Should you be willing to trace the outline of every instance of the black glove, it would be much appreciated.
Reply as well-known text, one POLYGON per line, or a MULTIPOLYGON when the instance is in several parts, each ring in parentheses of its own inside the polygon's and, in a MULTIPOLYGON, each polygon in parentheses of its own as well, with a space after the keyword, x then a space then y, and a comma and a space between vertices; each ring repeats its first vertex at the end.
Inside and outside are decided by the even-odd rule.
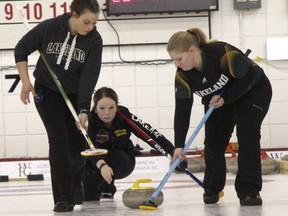
POLYGON ((180 161, 182 162, 177 166, 175 170, 179 172, 184 172, 185 170, 186 168, 187 170, 188 164, 187 160, 182 160, 184 161, 180 161))
POLYGON ((141 155, 141 151, 144 150, 139 144, 136 144, 136 146, 133 145, 133 149, 134 147, 133 151, 134 155, 141 155))

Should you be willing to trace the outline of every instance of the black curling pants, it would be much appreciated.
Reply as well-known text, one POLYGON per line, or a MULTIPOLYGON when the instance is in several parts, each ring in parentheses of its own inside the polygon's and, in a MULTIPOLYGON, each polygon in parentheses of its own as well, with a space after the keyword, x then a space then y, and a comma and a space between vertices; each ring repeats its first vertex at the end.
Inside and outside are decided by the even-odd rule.
MULTIPOLYGON (((48 136, 49 146, 49 159, 51 171, 52 190, 53 192, 54 204, 58 201, 65 201, 74 204, 74 189, 81 187, 81 179, 84 174, 85 162, 85 158, 81 156, 80 152, 86 148, 86 140, 76 126, 75 121, 61 94, 46 88, 38 83, 36 81, 35 86, 35 90, 39 93, 41 97, 38 97, 38 100, 34 100, 38 112, 44 124, 48 136)), ((69 95, 69 99, 76 108, 77 95, 69 95)))
MULTIPOLYGON (((243 198, 248 194, 260 192, 262 188, 261 160, 260 151, 261 126, 264 118, 268 111, 272 95, 272 91, 270 83, 264 73, 259 82, 248 92, 244 95, 235 103, 231 105, 226 105, 214 110, 205 125, 205 159, 206 167, 204 181, 204 190, 217 194, 224 188, 226 179, 226 170, 225 151, 230 139, 236 124, 236 133, 239 145, 238 158, 238 170, 235 182, 235 189, 239 198, 243 198)), ((205 110, 209 109, 206 105, 205 110)))
POLYGON ((112 169, 114 174, 112 183, 108 184, 103 178, 100 171, 96 166, 95 162, 92 158, 88 158, 85 175, 83 182, 85 193, 85 200, 88 201, 97 200, 97 196, 99 198, 100 192, 109 192, 113 194, 117 191, 114 185, 114 181, 117 179, 122 179, 130 175, 133 171, 135 167, 135 157, 132 153, 128 152, 118 149, 109 149, 107 155, 101 156, 104 160, 112 169))

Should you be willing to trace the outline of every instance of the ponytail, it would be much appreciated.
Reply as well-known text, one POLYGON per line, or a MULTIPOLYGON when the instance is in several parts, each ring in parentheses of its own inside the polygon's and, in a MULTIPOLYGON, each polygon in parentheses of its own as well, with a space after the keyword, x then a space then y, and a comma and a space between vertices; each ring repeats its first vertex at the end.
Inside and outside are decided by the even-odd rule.
POLYGON ((180 52, 187 52, 192 45, 193 45, 200 48, 201 44, 205 44, 207 43, 207 39, 206 36, 202 30, 198 28, 191 28, 186 31, 180 31, 173 34, 169 40, 167 46, 167 51, 170 52, 176 50, 180 52))
POLYGON ((195 43, 199 46, 197 46, 198 48, 201 44, 205 44, 207 43, 207 39, 206 36, 202 30, 198 28, 190 28, 192 29, 188 29, 187 32, 194 37, 196 42, 195 43))

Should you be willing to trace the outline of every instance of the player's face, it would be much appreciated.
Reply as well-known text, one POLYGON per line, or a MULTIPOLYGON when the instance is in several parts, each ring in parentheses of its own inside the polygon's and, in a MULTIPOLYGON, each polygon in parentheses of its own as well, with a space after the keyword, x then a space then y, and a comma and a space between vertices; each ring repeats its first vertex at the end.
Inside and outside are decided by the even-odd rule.
POLYGON ((174 62, 175 66, 180 68, 185 71, 187 71, 193 69, 195 67, 194 54, 193 50, 188 49, 190 50, 186 52, 180 52, 176 50, 169 52, 170 57, 174 62))
POLYGON ((76 32, 80 35, 87 35, 95 26, 98 20, 99 16, 99 14, 97 14, 93 13, 88 10, 86 10, 79 16, 76 15, 75 21, 75 25, 74 27, 76 32))
POLYGON ((98 101, 95 111, 98 115, 98 116, 105 124, 106 125, 110 125, 112 122, 116 114, 117 109, 117 105, 115 101, 112 99, 108 97, 104 97, 98 101))

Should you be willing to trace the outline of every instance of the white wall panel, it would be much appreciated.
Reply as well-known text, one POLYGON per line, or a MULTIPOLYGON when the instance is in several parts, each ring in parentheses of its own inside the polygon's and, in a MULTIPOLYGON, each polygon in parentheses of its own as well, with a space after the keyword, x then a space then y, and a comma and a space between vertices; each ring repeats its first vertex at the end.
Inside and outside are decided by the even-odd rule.
MULTIPOLYGON (((271 107, 263 123, 261 143, 263 148, 288 148, 286 136, 288 129, 287 105, 288 101, 288 60, 275 61, 266 61, 268 48, 266 42, 267 38, 288 38, 288 25, 287 0, 271 0, 262 0, 262 8, 255 10, 244 10, 240 12, 233 9, 233 1, 219 1, 220 11, 211 12, 211 22, 212 38, 229 42, 238 47, 244 51, 248 48, 253 50, 249 57, 254 59, 258 56, 265 60, 258 62, 272 82, 273 92, 271 107)), ((133 112, 154 126, 173 142, 174 138, 173 126, 174 110, 174 85, 175 67, 173 63, 162 65, 153 66, 129 64, 121 64, 117 47, 111 45, 118 43, 116 34, 101 13, 100 19, 97 26, 103 38, 105 46, 103 54, 103 64, 101 73, 96 87, 107 86, 114 88, 119 96, 120 104, 126 105, 133 112), (118 64, 113 64, 116 60, 118 64)), ((48 156, 48 143, 46 133, 33 103, 26 106, 19 101, 19 91, 7 95, 6 87, 12 84, 2 75, 8 72, 7 66, 16 74, 12 50, 2 50, 0 56, 0 157, 41 157, 48 156)), ((138 19, 142 16, 130 16, 129 20, 116 20, 110 21, 119 34, 121 44, 150 43, 165 43, 174 32, 192 27, 203 28, 208 37, 207 18, 200 18, 138 19)), ((121 46, 120 52, 123 59, 130 61, 138 61, 150 59, 169 59, 165 45, 150 45, 121 46)), ((25 32, 24 26, 20 24, 6 24, 0 26, 1 39, 0 44, 0 49, 7 48, 12 48, 25 32)), ((200 97, 195 96, 194 106, 192 110, 191 122, 187 140, 203 116, 203 108, 200 97)), ((204 131, 201 130, 191 147, 203 147, 204 131)), ((29 59, 30 65, 34 65, 39 55, 35 53, 29 59)), ((275 48, 277 52, 282 48, 287 51, 288 43, 284 42, 275 48)), ((230 141, 238 141, 234 132, 230 141)), ((132 140, 136 143, 143 143, 133 136, 132 140)), ((104 0, 99 0, 102 9, 104 0)), ((30 4, 34 4, 39 1, 31 1, 30 4)), ((28 1, 21 1, 22 6, 28 1)), ((59 0, 57 4, 63 3, 63 0, 59 0)), ((121 16, 117 18, 125 18, 129 16, 121 16)), ((112 20, 116 17, 107 17, 112 20)), ((148 145, 142 144, 148 149, 148 145)), ((50 4, 54 2, 49 0, 50 4)))

